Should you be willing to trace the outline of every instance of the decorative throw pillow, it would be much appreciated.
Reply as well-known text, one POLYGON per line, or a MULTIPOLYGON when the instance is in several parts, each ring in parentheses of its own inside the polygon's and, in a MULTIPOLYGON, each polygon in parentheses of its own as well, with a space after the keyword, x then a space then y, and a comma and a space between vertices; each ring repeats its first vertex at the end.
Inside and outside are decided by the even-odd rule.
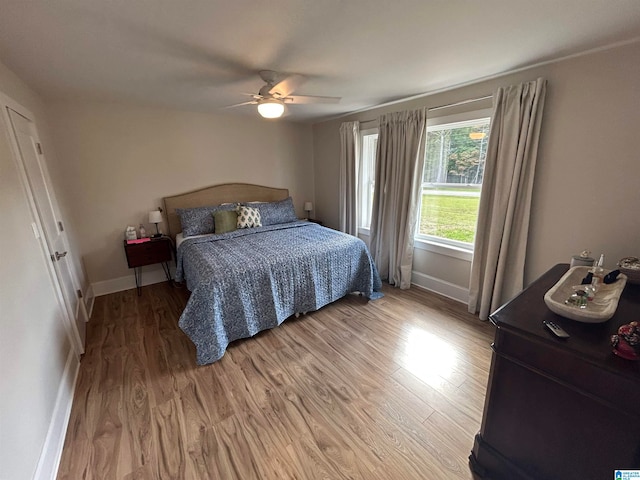
POLYGON ((237 228, 251 228, 258 227, 262 226, 260 212, 258 208, 246 206, 239 206, 237 210, 237 228))
POLYGON ((251 203, 251 206, 259 209, 261 216, 262 225, 272 225, 292 222, 298 220, 293 204, 292 198, 288 197, 287 199, 275 202, 261 202, 251 203))
POLYGON ((237 221, 238 213, 234 210, 220 210, 213 213, 214 221, 214 230, 216 234, 220 234, 229 232, 237 230, 237 221))
POLYGON ((225 205, 208 206, 184 209, 176 209, 176 213, 179 215, 183 234, 185 238, 190 236, 214 233, 214 221, 213 214, 217 211, 235 210, 238 204, 223 204, 225 205))

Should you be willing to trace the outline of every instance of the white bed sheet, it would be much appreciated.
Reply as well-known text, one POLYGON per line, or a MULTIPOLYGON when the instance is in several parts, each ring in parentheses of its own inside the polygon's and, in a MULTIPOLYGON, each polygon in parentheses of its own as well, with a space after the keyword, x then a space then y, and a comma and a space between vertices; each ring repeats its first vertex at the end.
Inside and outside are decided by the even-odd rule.
POLYGON ((214 235, 215 234, 208 234, 196 235, 188 237, 184 237, 182 232, 181 232, 177 234, 175 239, 176 249, 177 250, 182 242, 188 238, 199 238, 206 237, 214 235))

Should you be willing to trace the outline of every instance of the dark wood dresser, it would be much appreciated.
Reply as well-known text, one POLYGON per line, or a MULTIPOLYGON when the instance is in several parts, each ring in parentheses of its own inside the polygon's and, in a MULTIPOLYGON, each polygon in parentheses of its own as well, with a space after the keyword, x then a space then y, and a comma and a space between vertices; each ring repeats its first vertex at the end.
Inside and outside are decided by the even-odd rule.
POLYGON ((602 324, 586 324, 563 318, 551 312, 544 303, 543 296, 569 268, 567 264, 555 266, 515 298, 491 315, 491 321, 497 326, 481 430, 475 439, 470 459, 471 469, 476 479, 512 480, 561 480, 612 479, 616 469, 640 469, 640 363, 622 359, 612 353, 610 338, 622 324, 640 320, 640 286, 627 283, 614 318, 602 324), (564 341, 557 338, 541 323, 548 319, 559 325, 571 335, 564 341))

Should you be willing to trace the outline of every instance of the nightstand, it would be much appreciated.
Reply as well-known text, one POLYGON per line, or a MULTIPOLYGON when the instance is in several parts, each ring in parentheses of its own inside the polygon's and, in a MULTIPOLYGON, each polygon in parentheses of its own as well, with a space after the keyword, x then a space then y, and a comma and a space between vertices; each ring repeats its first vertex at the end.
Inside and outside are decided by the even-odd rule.
POLYGON ((171 281, 169 263, 172 259, 172 243, 170 238, 165 236, 142 243, 128 244, 125 239, 124 244, 124 248, 129 268, 134 268, 137 292, 141 295, 142 266, 144 266, 161 263, 168 281, 171 281))
POLYGON ((308 218, 307 220, 310 222, 318 224, 322 226, 323 225, 322 221, 315 219, 308 218))

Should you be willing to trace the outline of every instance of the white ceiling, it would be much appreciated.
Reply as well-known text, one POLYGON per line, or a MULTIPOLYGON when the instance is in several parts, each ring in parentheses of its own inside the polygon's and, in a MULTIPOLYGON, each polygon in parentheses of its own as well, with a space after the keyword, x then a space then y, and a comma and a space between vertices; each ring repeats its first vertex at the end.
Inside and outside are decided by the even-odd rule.
MULTIPOLYGON (((640 0, 105 0, 0 0, 0 60, 46 98, 85 98, 202 111, 218 112, 224 106, 248 100, 241 93, 256 93, 263 84, 256 72, 263 69, 302 74, 309 78, 295 93, 302 95, 341 96, 343 101, 336 105, 302 105, 289 107, 288 120, 314 121, 401 98, 429 92, 609 44, 640 37, 640 0)), ((257 115, 253 105, 224 112, 257 115)))

